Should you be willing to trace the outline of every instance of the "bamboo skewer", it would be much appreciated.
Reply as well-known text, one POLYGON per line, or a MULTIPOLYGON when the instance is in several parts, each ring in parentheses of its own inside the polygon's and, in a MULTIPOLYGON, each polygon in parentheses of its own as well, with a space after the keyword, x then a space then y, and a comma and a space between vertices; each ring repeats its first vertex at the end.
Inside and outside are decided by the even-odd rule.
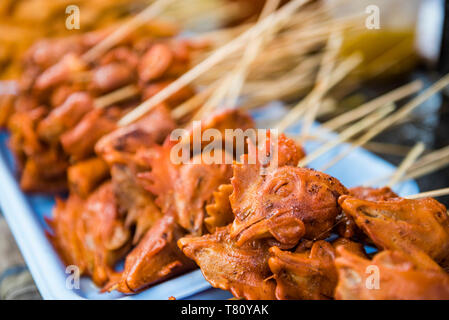
POLYGON ((156 0, 145 9, 125 23, 111 34, 103 40, 88 51, 82 56, 82 59, 87 62, 91 62, 100 56, 122 40, 135 30, 150 20, 158 15, 170 4, 175 0, 156 0))
POLYGON ((123 126, 133 122, 145 114, 158 104, 162 102, 183 87, 189 84, 199 76, 221 61, 228 56, 244 46, 245 42, 252 37, 256 37, 273 25, 275 25, 289 18, 299 8, 311 0, 293 0, 255 25, 250 29, 224 46, 218 49, 209 57, 195 67, 184 74, 162 90, 160 92, 144 102, 129 113, 119 120, 119 126, 123 126))
MULTIPOLYGON (((331 79, 333 70, 336 62, 337 56, 342 44, 343 40, 341 32, 334 32, 330 34, 327 46, 327 51, 324 55, 317 77, 318 86, 322 86, 326 88, 330 86, 331 79)), ((307 105, 303 108, 308 111, 306 112, 305 119, 301 133, 301 141, 304 141, 304 139, 309 133, 311 127, 316 117, 319 108, 323 98, 324 98, 324 93, 320 95, 317 94, 313 99, 307 100, 306 99, 307 105)))
POLYGON ((188 100, 183 103, 172 110, 171 114, 174 119, 179 119, 198 108, 204 105, 204 104, 218 86, 218 81, 192 97, 188 100))
POLYGON ((376 153, 385 154, 403 157, 407 155, 411 148, 407 146, 400 145, 388 143, 384 143, 371 141, 364 144, 364 148, 368 150, 376 153))
POLYGON ((432 198, 439 197, 449 195, 449 188, 445 188, 441 189, 425 192, 413 195, 408 196, 404 197, 408 199, 413 199, 432 198))
POLYGON ((352 71, 356 67, 361 63, 362 59, 360 54, 356 53, 351 56, 343 61, 335 70, 330 79, 329 83, 323 83, 316 86, 309 95, 298 103, 279 123, 276 127, 281 132, 285 131, 288 127, 294 123, 304 112, 305 107, 309 105, 309 101, 317 101, 321 100, 324 95, 333 87, 338 83, 352 71))
POLYGON ((422 88, 422 82, 419 80, 410 83, 406 85, 389 92, 354 109, 332 119, 322 125, 322 126, 331 131, 334 131, 339 128, 347 124, 363 117, 372 112, 378 108, 387 104, 392 103, 399 100, 404 98, 418 91, 422 88))
MULTIPOLYGON (((350 154, 353 150, 364 145, 369 141, 382 132, 383 124, 379 123, 373 127, 360 137, 351 143, 343 152, 339 154, 318 170, 325 172, 326 171, 340 161, 350 154)), ((390 105, 393 111, 395 106, 391 103, 390 105)))
POLYGON ((433 163, 438 160, 449 156, 449 146, 447 146, 432 152, 420 158, 410 169, 410 171, 413 171, 421 167, 423 167, 433 163))
POLYGON ((425 147, 424 143, 420 142, 418 142, 409 153, 402 162, 397 169, 388 183, 387 186, 390 187, 394 186, 405 174, 408 169, 413 165, 420 155, 424 152, 425 148, 425 147))
POLYGON ((432 96, 449 85, 449 74, 442 78, 429 88, 421 94, 408 103, 390 117, 385 120, 374 127, 357 140, 349 149, 342 154, 338 155, 335 159, 331 160, 322 170, 327 170, 345 157, 355 148, 361 146, 389 127, 400 121, 411 113, 415 109, 432 96))
MULTIPOLYGON (((433 172, 444 167, 449 165, 449 146, 440 149, 432 152, 422 157, 417 161, 407 170, 405 175, 396 183, 399 183, 410 179, 414 179, 433 172)), ((378 185, 385 181, 392 178, 392 174, 384 176, 363 184, 369 186, 378 185)))
POLYGON ((134 85, 129 85, 124 87, 117 90, 111 92, 98 98, 94 100, 94 106, 99 109, 102 109, 115 103, 121 102, 125 100, 136 96, 139 92, 138 88, 134 85))
POLYGON ((346 141, 353 136, 365 130, 372 125, 383 118, 390 113, 393 109, 390 105, 375 112, 371 115, 361 120, 352 126, 341 132, 337 138, 326 143, 322 146, 301 160, 298 164, 299 167, 303 167, 323 154, 332 149, 336 146, 346 141))
POLYGON ((431 163, 423 166, 413 171, 409 170, 410 172, 405 175, 399 182, 405 181, 411 179, 415 179, 431 173, 448 166, 449 164, 449 156, 446 156, 431 163))
MULTIPOLYGON (((249 45, 246 49, 243 55, 241 62, 237 66, 230 76, 232 79, 227 93, 228 97, 224 104, 228 107, 235 107, 250 66, 258 55, 263 43, 265 37, 269 37, 274 32, 274 28, 268 29, 265 33, 258 37, 252 38, 249 45)), ((279 6, 280 0, 267 0, 259 19, 259 20, 263 19, 270 14, 275 11, 278 6, 279 6)))

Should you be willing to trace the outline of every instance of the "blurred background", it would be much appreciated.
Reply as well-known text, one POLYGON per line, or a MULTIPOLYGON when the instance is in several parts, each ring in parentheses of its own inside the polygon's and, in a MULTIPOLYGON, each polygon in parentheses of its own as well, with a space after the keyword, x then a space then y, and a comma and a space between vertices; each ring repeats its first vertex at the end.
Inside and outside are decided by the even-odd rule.
MULTIPOLYGON (((421 79, 427 87, 449 71, 449 1, 439 0, 354 0, 345 2, 345 6, 336 6, 331 14, 335 16, 344 15, 350 10, 362 12, 371 4, 380 7, 380 30, 353 30, 346 31, 342 48, 339 54, 344 57, 356 50, 362 51, 365 58, 363 63, 345 84, 332 92, 333 104, 330 112, 320 114, 318 121, 325 121, 340 113, 355 107, 392 89, 416 79, 421 79)), ((114 28, 122 24, 148 5, 150 1, 142 0, 1 0, 0 8, 0 94, 11 89, 11 83, 21 77, 23 55, 36 41, 45 38, 70 37, 79 34, 102 29, 114 28), (80 29, 68 30, 65 25, 67 16, 66 9, 68 5, 77 5, 80 9, 80 29)), ((396 165, 401 162, 418 140, 426 144, 426 153, 449 146, 449 99, 447 89, 430 99, 398 125, 390 128, 368 143, 364 147, 396 165)), ((234 28, 249 21, 254 21, 264 5, 264 0, 189 0, 164 14, 160 19, 164 24, 149 26, 156 33, 174 29, 181 30, 181 34, 208 32, 222 28, 234 28)), ((27 269, 4 220, 0 217, 0 299, 40 298, 27 269)), ((437 171, 417 179, 420 189, 424 191, 447 187, 449 183, 449 169, 444 166, 437 171)), ((299 97, 289 94, 283 100, 288 104, 299 97)), ((449 197, 438 199, 449 206, 449 197)))

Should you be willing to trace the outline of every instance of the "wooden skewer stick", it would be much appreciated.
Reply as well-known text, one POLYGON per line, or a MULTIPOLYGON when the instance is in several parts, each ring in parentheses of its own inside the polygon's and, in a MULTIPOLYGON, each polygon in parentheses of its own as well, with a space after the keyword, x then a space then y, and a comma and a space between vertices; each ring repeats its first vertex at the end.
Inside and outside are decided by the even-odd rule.
POLYGON ((331 80, 328 84, 322 82, 321 85, 319 84, 310 92, 308 96, 299 102, 279 123, 276 127, 281 132, 285 131, 288 127, 294 123, 303 113, 306 106, 309 105, 309 101, 320 101, 325 94, 333 87, 337 84, 345 77, 356 67, 360 64, 362 60, 362 56, 357 53, 352 55, 348 58, 343 61, 336 69, 332 75, 331 80))
MULTIPOLYGON (((227 94, 227 99, 225 103, 226 107, 235 107, 242 88, 249 70, 249 68, 259 53, 264 41, 264 37, 270 37, 275 31, 274 27, 266 31, 265 34, 262 34, 258 37, 251 39, 249 45, 246 49, 240 62, 237 66, 233 71, 230 76, 232 80, 228 89, 227 94)), ((259 18, 260 21, 276 10, 277 7, 279 6, 280 0, 267 0, 259 18)))
POLYGON ((411 167, 409 171, 412 172, 415 170, 425 166, 433 163, 438 160, 449 156, 449 146, 447 146, 440 149, 434 151, 422 157, 411 167))
POLYGON ((415 179, 431 173, 448 166, 449 164, 449 156, 446 156, 422 167, 411 172, 406 174, 399 182, 405 181, 411 179, 415 179))
POLYGON ((436 190, 421 193, 413 195, 408 196, 404 197, 408 199, 413 199, 432 198, 439 197, 449 195, 449 188, 444 188, 436 190))
MULTIPOLYGON (((338 31, 336 32, 332 32, 329 37, 327 47, 327 51, 324 55, 320 68, 318 72, 317 79, 318 86, 329 87, 331 81, 332 75, 333 70, 336 62, 337 56, 342 44, 343 40, 342 33, 338 31)), ((315 99, 306 100, 307 102, 305 119, 301 133, 301 141, 304 141, 304 139, 309 133, 311 127, 315 119, 322 101, 324 94, 322 95, 318 95, 314 97, 315 99)))
POLYGON ((411 147, 395 144, 389 143, 385 143, 370 141, 372 142, 365 143, 364 148, 368 150, 376 153, 392 155, 396 156, 405 157, 411 149, 411 147))
POLYGON ((424 151, 425 149, 425 144, 422 142, 418 142, 404 159, 395 172, 387 185, 389 187, 391 187, 395 185, 404 176, 406 172, 410 167, 418 158, 424 151))
MULTIPOLYGON (((436 171, 437 170, 449 165, 449 146, 448 146, 432 152, 422 157, 407 170, 406 175, 399 180, 398 183, 411 179, 414 179, 436 171)), ((386 181, 392 177, 392 175, 387 175, 365 183, 364 185, 368 186, 379 185, 386 181)))
MULTIPOLYGON (((324 172, 326 171, 340 161, 350 154, 353 150, 364 145, 373 138, 382 132, 383 128, 382 124, 378 122, 378 124, 374 126, 364 134, 351 143, 344 151, 339 154, 333 159, 332 159, 326 164, 322 167, 318 169, 324 172)), ((390 104, 390 105, 394 111, 394 107, 395 108, 394 104, 390 104)))
POLYGON ((93 47, 82 56, 82 59, 87 62, 91 62, 100 56, 122 40, 135 30, 137 29, 150 20, 158 15, 170 4, 175 0, 156 0, 145 9, 125 23, 119 28, 112 33, 99 43, 93 47))
POLYGON ((183 103, 172 110, 171 114, 174 119, 179 119, 198 108, 202 106, 205 102, 211 95, 218 86, 218 82, 215 82, 202 91, 198 93, 183 103))
POLYGON ((298 164, 299 167, 303 167, 323 154, 332 149, 336 146, 346 141, 350 138, 361 132, 374 124, 391 112, 393 109, 390 105, 377 111, 370 116, 366 117, 342 132, 341 132, 337 138, 326 143, 322 146, 301 160, 298 164))
POLYGON ((139 92, 138 88, 134 85, 129 85, 116 90, 111 92, 96 99, 95 98, 94 104, 95 108, 102 109, 115 103, 117 103, 136 96, 139 92))
POLYGON ((347 124, 363 117, 372 112, 378 108, 387 104, 392 103, 408 96, 419 91, 422 87, 422 81, 417 80, 408 84, 389 92, 354 109, 332 119, 323 124, 323 128, 324 127, 331 131, 334 131, 339 128, 347 124))
POLYGON ((183 87, 189 84, 199 76, 221 61, 229 55, 235 52, 245 45, 246 41, 252 37, 258 36, 270 27, 287 19, 299 8, 311 0, 293 0, 285 5, 280 9, 273 13, 239 36, 222 47, 218 49, 211 55, 195 67, 184 74, 151 98, 147 100, 119 120, 118 125, 124 126, 133 122, 141 117, 157 105, 161 103, 166 99, 183 87))
POLYGON ((336 163, 341 160, 346 156, 356 147, 360 146, 364 144, 370 140, 378 134, 386 129, 391 126, 400 121, 411 113, 415 109, 432 96, 449 85, 449 74, 442 78, 433 85, 421 94, 408 103, 390 117, 386 119, 371 129, 361 137, 344 153, 339 155, 333 160, 325 166, 325 170, 332 166, 336 163))

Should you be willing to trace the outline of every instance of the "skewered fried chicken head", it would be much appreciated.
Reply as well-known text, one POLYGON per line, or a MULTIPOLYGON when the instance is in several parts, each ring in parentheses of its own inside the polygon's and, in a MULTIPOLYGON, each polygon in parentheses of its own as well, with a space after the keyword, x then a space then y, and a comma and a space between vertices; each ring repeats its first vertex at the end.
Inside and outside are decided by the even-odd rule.
MULTIPOLYGON (((272 162, 264 167, 260 161, 255 164, 249 164, 248 159, 258 153, 256 148, 253 144, 249 144, 249 153, 242 158, 242 163, 234 164, 234 175, 232 179, 232 183, 234 190, 230 198, 232 207, 235 217, 230 233, 231 237, 235 239, 238 246, 257 239, 267 238, 272 239, 272 244, 286 249, 294 247, 301 238, 312 239, 324 239, 329 235, 336 218, 340 211, 337 202, 339 196, 347 193, 346 188, 336 179, 323 173, 309 169, 299 168, 295 166, 303 154, 302 150, 291 140, 282 135, 278 139, 278 147, 277 166, 272 162)), ((264 147, 268 147, 272 142, 270 137, 264 147)))
POLYGON ((343 196, 338 200, 344 212, 352 217, 357 225, 372 241, 377 247, 387 250, 399 250, 411 253, 418 249, 423 251, 438 262, 446 265, 449 254, 449 217, 447 216, 445 206, 434 199, 429 198, 416 200, 398 198, 384 201, 368 201, 362 200, 349 196, 343 196))

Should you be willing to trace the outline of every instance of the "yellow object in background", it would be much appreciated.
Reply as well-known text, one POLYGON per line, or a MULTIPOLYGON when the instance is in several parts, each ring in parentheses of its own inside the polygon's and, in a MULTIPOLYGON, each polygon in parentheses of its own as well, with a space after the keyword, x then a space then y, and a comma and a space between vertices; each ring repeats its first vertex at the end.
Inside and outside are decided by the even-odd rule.
POLYGON ((357 70, 356 74, 363 79, 370 79, 378 77, 388 77, 404 73, 415 67, 419 59, 414 46, 415 40, 415 34, 413 30, 395 30, 382 29, 378 30, 368 30, 358 33, 345 35, 345 40, 341 52, 341 56, 348 56, 355 51, 361 51, 364 56, 364 62, 357 70))

